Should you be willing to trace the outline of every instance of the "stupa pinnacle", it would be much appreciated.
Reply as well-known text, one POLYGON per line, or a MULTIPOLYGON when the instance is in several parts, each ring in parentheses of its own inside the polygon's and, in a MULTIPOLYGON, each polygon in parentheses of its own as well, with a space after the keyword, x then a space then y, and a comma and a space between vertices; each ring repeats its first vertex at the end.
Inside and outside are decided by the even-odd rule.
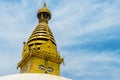
POLYGON ((18 63, 18 67, 20 67, 20 73, 43 73, 56 75, 60 75, 60 65, 63 61, 64 59, 60 57, 60 54, 58 50, 57 52, 57 48, 56 43, 54 39, 54 37, 48 25, 48 22, 51 18, 51 13, 49 9, 47 9, 46 4, 45 2, 44 5, 40 10, 38 10, 37 16, 39 20, 38 26, 35 29, 31 35, 27 42, 24 42, 24 45, 22 53, 22 60, 18 63))
POLYGON ((33 46, 35 43, 35 45, 39 45, 43 43, 44 43, 49 40, 55 45, 56 45, 53 35, 50 29, 49 30, 48 22, 51 18, 51 12, 47 9, 46 4, 45 2, 44 5, 40 10, 38 10, 37 16, 39 20, 39 23, 35 30, 34 30, 27 43, 28 43, 29 46, 33 46))

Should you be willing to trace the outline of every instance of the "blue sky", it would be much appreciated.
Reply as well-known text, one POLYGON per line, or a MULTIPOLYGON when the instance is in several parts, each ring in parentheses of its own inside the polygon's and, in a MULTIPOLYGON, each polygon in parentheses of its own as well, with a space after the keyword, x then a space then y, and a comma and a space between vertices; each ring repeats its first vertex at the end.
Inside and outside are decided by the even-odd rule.
MULTIPOLYGON (((61 53, 61 55, 65 57, 65 66, 61 65, 61 74, 62 76, 70 78, 74 80, 119 80, 120 78, 120 19, 120 0, 66 0, 46 0, 47 6, 51 11, 52 13, 52 18, 49 22, 49 25, 55 37, 58 49, 61 53)), ((36 16, 38 9, 42 7, 44 0, 0 0, 0 55, 0 76, 2 76, 12 74, 19 73, 19 70, 16 69, 17 64, 20 60, 21 58, 21 54, 23 46, 22 42, 27 41, 27 40, 34 29, 37 25, 38 24, 38 20, 36 16)))

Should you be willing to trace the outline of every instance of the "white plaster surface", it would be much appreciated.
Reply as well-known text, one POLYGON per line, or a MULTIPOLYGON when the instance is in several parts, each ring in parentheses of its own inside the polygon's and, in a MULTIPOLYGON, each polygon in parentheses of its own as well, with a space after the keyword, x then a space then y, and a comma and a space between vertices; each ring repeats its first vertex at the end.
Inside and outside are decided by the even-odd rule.
POLYGON ((44 74, 30 73, 27 73, 23 74, 15 74, 11 75, 3 76, 0 77, 0 80, 72 80, 64 77, 58 76, 48 74, 44 74))

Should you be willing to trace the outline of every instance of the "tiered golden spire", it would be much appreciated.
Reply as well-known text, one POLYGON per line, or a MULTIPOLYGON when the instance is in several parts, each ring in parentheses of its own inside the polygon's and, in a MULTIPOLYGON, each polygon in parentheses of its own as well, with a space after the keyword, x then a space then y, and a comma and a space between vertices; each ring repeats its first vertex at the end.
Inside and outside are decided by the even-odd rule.
POLYGON ((35 44, 35 45, 39 45, 46 42, 46 41, 50 40, 56 45, 53 34, 52 33, 48 25, 48 20, 50 20, 51 16, 51 12, 47 9, 46 4, 45 2, 44 5, 38 12, 37 16, 39 20, 39 23, 35 30, 33 32, 28 41, 28 45, 31 46, 35 44))
POLYGON ((20 67, 20 72, 23 73, 45 73, 57 75, 60 75, 60 65, 63 61, 63 58, 60 57, 60 53, 57 50, 56 44, 54 38, 54 37, 50 29, 49 30, 48 22, 51 18, 51 12, 47 9, 46 4, 45 2, 44 5, 40 10, 38 10, 37 16, 39 20, 39 22, 38 26, 37 26, 28 40, 26 44, 26 42, 24 42, 24 46, 22 54, 22 60, 18 63, 18 67, 20 67))

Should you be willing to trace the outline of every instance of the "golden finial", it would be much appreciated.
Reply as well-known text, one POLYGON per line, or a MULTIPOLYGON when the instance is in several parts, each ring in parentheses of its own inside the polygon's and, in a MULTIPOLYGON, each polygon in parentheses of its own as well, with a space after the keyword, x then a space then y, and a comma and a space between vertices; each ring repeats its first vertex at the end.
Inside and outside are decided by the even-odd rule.
POLYGON ((49 9, 47 7, 45 1, 42 8, 38 10, 37 16, 39 20, 39 22, 44 21, 48 22, 49 19, 50 21, 51 17, 51 13, 49 9), (43 16, 44 14, 44 18, 43 16), (45 16, 46 16, 46 17, 45 18, 45 16))
POLYGON ((44 1, 44 7, 46 7, 46 3, 44 1))

